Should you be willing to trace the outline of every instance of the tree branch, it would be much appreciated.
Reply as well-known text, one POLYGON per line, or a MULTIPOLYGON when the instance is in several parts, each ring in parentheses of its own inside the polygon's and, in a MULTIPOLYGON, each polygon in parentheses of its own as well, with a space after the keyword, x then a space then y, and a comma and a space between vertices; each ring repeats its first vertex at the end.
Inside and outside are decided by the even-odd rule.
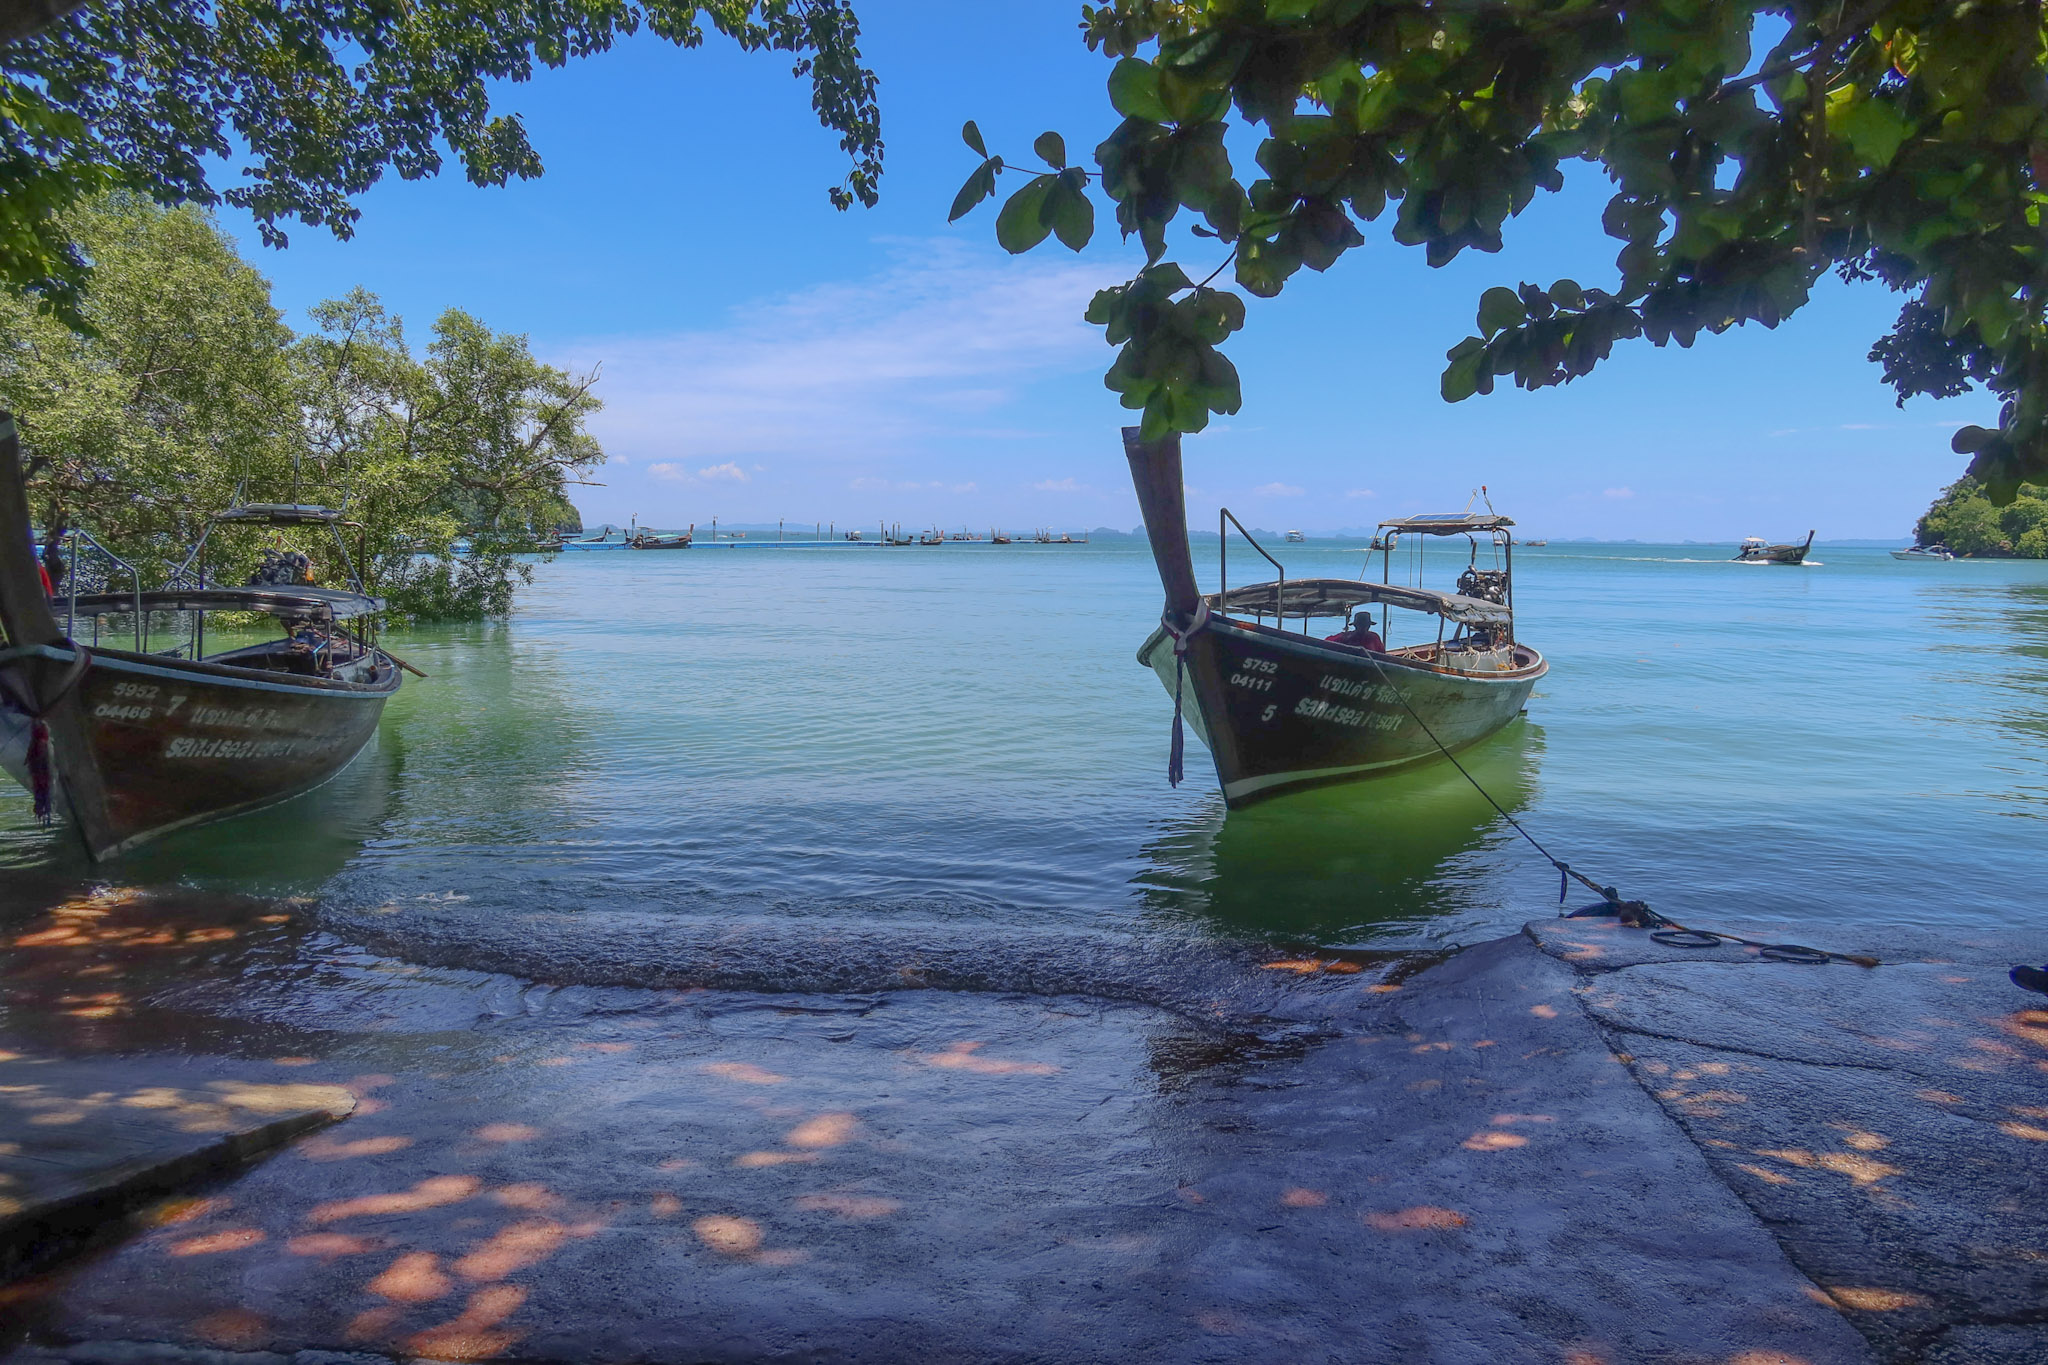
POLYGON ((0 46, 6 46, 33 35, 63 19, 83 4, 85 0, 0 0, 0 46))

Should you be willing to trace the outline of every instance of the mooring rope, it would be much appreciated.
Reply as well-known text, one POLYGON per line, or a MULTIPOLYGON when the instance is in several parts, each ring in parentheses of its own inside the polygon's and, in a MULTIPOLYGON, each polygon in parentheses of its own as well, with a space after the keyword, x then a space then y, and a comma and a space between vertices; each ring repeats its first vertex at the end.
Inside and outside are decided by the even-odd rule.
POLYGON ((1757 949, 1760 955, 1773 960, 1820 965, 1835 960, 1873 968, 1881 964, 1878 958, 1838 953, 1799 945, 1762 943, 1725 932, 1691 929, 1655 912, 1645 901, 1622 899, 1615 887, 1600 885, 1554 855, 1488 792, 1434 732, 1385 671, 1378 658, 1367 656, 1384 684, 1439 751, 1514 830, 1560 873, 1559 900, 1562 904, 1574 879, 1598 894, 1624 925, 1649 929, 1653 940, 1670 947, 1707 948, 1726 942, 1757 949))

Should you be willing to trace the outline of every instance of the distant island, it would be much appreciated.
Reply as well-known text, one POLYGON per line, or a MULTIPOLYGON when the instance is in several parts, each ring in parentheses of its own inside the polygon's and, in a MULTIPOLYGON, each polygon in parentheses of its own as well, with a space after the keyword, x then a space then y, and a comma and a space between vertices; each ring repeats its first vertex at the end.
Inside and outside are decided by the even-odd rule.
POLYGON ((1967 476, 1946 488, 1915 526, 1915 543, 1921 546, 1943 545, 1959 557, 2048 559, 2048 487, 2025 483, 2012 503, 2002 508, 1994 506, 1977 480, 1967 476))

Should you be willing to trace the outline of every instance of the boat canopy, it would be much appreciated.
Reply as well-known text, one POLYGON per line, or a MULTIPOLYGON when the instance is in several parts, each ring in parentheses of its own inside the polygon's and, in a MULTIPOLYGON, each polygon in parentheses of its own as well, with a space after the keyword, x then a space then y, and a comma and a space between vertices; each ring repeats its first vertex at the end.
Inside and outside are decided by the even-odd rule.
MULTIPOLYGON (((258 586, 173 589, 132 593, 81 594, 76 600, 75 613, 83 617, 128 614, 140 609, 145 612, 203 611, 245 611, 289 618, 346 619, 374 614, 386 608, 384 599, 348 591, 307 586, 258 586)), ((54 599, 61 607, 70 607, 64 599, 54 599)))
POLYGON ((1272 582, 1233 588, 1223 594, 1210 594, 1204 599, 1212 611, 1307 617, 1342 617, 1364 604, 1376 603, 1438 615, 1457 623, 1471 625, 1509 624, 1513 616, 1506 606, 1481 599, 1412 587, 1344 579, 1317 579, 1288 580, 1284 585, 1272 582))
POLYGON ((339 509, 303 504, 251 503, 229 508, 215 515, 215 522, 251 522, 276 525, 295 525, 337 523, 344 521, 346 513, 339 509))
POLYGON ((1437 535, 1462 534, 1506 528, 1515 524, 1510 518, 1494 514, 1474 515, 1464 513, 1425 514, 1382 521, 1378 529, 1437 535))

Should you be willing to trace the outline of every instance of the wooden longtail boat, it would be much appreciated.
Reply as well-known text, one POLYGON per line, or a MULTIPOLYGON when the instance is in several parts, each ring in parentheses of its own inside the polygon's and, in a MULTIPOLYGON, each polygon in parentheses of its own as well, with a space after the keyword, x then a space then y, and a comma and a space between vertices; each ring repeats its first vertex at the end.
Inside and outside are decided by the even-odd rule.
MULTIPOLYGON (((123 614, 136 619, 137 649, 79 645, 61 626, 37 567, 13 418, 0 413, 0 711, 0 768, 31 790, 41 818, 65 817, 93 859, 110 857, 169 831, 254 810, 306 792, 329 779, 362 750, 401 679, 397 661, 339 623, 381 611, 382 602, 365 594, 300 584, 178 588, 68 597, 61 605, 71 622, 123 614), (201 656, 204 612, 266 613, 285 622, 287 638, 201 656), (141 622, 145 613, 195 613, 189 656, 144 651, 141 622)), ((339 523, 341 513, 318 507, 235 508, 217 519, 274 524, 339 523)))
POLYGON ((1815 533, 1811 529, 1805 542, 1800 544, 1768 544, 1760 537, 1749 537, 1742 542, 1735 557, 1736 561, 1797 565, 1803 562, 1812 545, 1815 533))
POLYGON ((1511 557, 1498 572, 1477 568, 1477 536, 1484 534, 1508 556, 1512 546, 1509 518, 1460 514, 1404 518, 1383 523, 1374 547, 1388 555, 1401 534, 1465 535, 1473 542, 1473 560, 1455 593, 1349 579, 1287 579, 1279 563, 1258 549, 1282 576, 1277 580, 1202 595, 1197 588, 1187 532, 1178 437, 1146 444, 1130 427, 1123 433, 1138 498, 1166 595, 1162 624, 1140 648, 1137 660, 1155 672, 1211 753, 1226 802, 1233 809, 1293 790, 1372 777, 1433 760, 1494 733, 1515 719, 1548 665, 1539 653, 1514 639, 1511 557), (1306 628, 1316 617, 1341 617, 1372 602, 1434 617, 1436 639, 1387 650, 1324 640, 1306 628))
POLYGON ((639 531, 626 544, 626 548, 634 550, 674 550, 691 548, 693 537, 690 533, 660 534, 649 531, 639 531))

